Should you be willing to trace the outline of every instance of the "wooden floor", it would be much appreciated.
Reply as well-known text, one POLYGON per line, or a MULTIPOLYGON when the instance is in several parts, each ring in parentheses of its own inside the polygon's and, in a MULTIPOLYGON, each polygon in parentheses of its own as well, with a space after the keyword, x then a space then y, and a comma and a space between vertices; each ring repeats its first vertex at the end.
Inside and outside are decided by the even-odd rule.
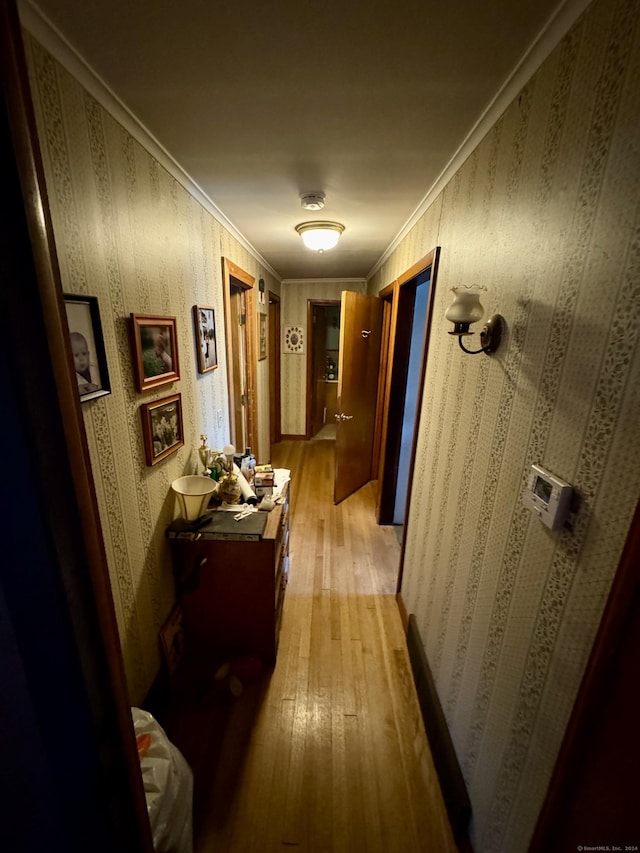
POLYGON ((374 486, 370 484, 335 508, 332 501, 334 441, 296 442, 283 442, 273 448, 272 464, 292 469, 291 565, 276 667, 246 686, 241 698, 225 705, 207 683, 191 682, 185 692, 190 707, 169 733, 194 769, 195 853, 301 850, 343 853, 432 851, 438 853, 456 850, 437 782, 416 699, 395 593, 400 548, 393 528, 376 526, 374 515, 374 486))

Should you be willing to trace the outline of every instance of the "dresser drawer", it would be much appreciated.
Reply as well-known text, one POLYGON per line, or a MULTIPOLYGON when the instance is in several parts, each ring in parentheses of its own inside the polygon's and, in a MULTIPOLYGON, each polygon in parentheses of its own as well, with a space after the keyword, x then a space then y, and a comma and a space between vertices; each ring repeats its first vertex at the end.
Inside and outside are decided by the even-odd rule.
POLYGON ((241 654, 257 654, 268 664, 274 664, 289 570, 289 535, 290 527, 289 488, 287 484, 282 501, 268 514, 262 534, 242 536, 240 529, 224 535, 208 533, 206 527, 201 531, 172 530, 176 535, 170 537, 174 563, 176 590, 181 604, 186 637, 192 650, 204 659, 241 654))

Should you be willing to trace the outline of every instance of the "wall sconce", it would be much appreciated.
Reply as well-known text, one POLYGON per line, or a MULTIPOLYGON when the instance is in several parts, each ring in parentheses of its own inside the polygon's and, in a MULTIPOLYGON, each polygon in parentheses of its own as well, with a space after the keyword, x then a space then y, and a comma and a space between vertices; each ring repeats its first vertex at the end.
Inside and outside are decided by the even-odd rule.
POLYGON ((473 335, 469 330, 470 325, 481 320, 484 315, 484 309, 480 302, 480 294, 488 289, 481 285, 470 285, 451 288, 455 298, 445 313, 446 319, 454 323, 454 329, 448 333, 457 336, 461 350, 469 354, 492 353, 498 349, 502 338, 504 323, 503 317, 499 314, 492 315, 480 332, 481 349, 475 350, 468 350, 463 343, 463 337, 473 335))
POLYGON ((295 226, 295 230, 299 233, 306 247, 317 252, 322 253, 333 248, 337 245, 340 235, 344 232, 345 228, 342 224, 336 222, 322 221, 313 221, 309 222, 305 222, 295 226))

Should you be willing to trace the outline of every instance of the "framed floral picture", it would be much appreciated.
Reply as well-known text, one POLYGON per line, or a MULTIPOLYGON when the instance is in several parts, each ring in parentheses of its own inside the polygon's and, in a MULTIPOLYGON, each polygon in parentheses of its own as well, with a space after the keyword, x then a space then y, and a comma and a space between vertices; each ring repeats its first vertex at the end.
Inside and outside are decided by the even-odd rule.
POLYGON ((111 393, 97 297, 80 295, 64 294, 64 300, 69 330, 72 355, 80 399, 82 403, 107 395, 111 393))
POLYGON ((193 310, 194 324, 198 365, 198 372, 204 374, 217 368, 217 351, 215 317, 214 307, 194 305, 193 310))
POLYGON ((130 327, 134 375, 136 388, 140 393, 167 383, 175 382, 180 378, 178 354, 176 318, 151 315, 131 314, 130 327))
POLYGON ((262 360, 267 358, 267 315, 264 313, 259 313, 258 317, 259 321, 258 328, 258 360, 262 360))
POLYGON ((153 466, 175 452, 184 445, 181 394, 178 393, 150 403, 142 404, 140 408, 146 460, 148 466, 153 466))

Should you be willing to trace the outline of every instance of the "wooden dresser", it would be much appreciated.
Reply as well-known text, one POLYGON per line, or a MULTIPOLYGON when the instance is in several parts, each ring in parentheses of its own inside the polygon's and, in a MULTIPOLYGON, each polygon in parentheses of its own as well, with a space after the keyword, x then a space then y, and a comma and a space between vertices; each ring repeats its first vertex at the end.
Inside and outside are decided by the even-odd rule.
POLYGON ((283 490, 280 503, 269 513, 258 512, 246 519, 235 521, 231 512, 215 512, 211 521, 194 531, 191 525, 179 519, 173 522, 167 530, 173 557, 178 599, 182 608, 185 643, 185 653, 215 661, 236 654, 258 655, 266 665, 275 664, 285 591, 289 572, 290 486, 288 482, 283 490))

